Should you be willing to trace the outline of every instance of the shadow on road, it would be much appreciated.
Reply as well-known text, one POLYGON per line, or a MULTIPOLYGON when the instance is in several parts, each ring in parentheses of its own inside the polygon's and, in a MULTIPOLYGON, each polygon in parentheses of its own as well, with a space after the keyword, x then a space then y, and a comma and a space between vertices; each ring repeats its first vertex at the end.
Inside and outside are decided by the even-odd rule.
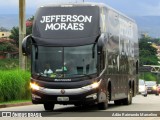
MULTIPOLYGON (((85 115, 89 117, 92 117, 92 115, 99 114, 99 113, 103 114, 107 111, 106 110, 99 110, 97 106, 98 105, 86 105, 88 106, 83 106, 77 107, 73 106, 64 108, 60 108, 56 109, 53 111, 47 112, 49 111, 42 111, 40 112, 44 115, 42 116, 52 116, 53 118, 53 116, 57 117, 55 116, 60 117, 67 117, 65 116, 71 117, 75 117, 73 116, 78 117, 82 117, 85 115), (82 114, 83 116, 81 116, 82 114)), ((114 105, 114 103, 110 103, 107 109, 108 112, 109 109, 114 108, 120 107, 123 105, 116 106, 118 105, 114 105)))

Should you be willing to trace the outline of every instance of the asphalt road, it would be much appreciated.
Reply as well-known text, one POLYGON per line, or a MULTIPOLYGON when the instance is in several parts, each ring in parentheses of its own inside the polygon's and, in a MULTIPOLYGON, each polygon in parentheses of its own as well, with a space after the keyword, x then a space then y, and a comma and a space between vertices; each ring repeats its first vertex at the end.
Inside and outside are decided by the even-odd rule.
MULTIPOLYGON (((160 96, 150 95, 149 95, 146 97, 140 96, 142 95, 137 95, 137 96, 133 98, 133 102, 132 105, 123 105, 117 106, 112 102, 109 103, 109 106, 107 110, 98 110, 97 106, 96 105, 92 106, 80 107, 76 107, 69 105, 65 106, 61 105, 55 105, 55 110, 52 112, 45 112, 43 106, 44 105, 36 105, 22 106, 18 107, 4 108, 0 109, 0 111, 32 111, 39 112, 46 117, 47 117, 47 120, 53 119, 64 120, 64 116, 65 118, 65 120, 74 120, 81 119, 79 120, 88 119, 86 120, 93 119, 91 120, 95 119, 97 120, 101 119, 118 120, 122 120, 120 119, 127 120, 160 120, 160 117, 121 117, 105 117, 109 115, 114 115, 116 116, 116 112, 117 114, 118 115, 122 115, 123 110, 124 111, 128 111, 128 113, 125 112, 126 116, 128 114, 134 115, 138 113, 139 114, 141 113, 137 111, 142 111, 142 113, 146 113, 144 111, 151 111, 151 112, 148 112, 154 116, 154 112, 153 115, 152 112, 153 111, 159 111, 160 113, 160 96), (136 112, 134 113, 135 112, 131 112, 134 111, 136 112)), ((43 118, 30 118, 30 120, 34 119, 38 120, 45 119, 43 118)), ((11 118, 14 119, 23 119, 21 118, 11 118)), ((9 120, 6 118, 4 118, 4 120, 9 120)), ((28 118, 23 118, 26 119, 28 118)))

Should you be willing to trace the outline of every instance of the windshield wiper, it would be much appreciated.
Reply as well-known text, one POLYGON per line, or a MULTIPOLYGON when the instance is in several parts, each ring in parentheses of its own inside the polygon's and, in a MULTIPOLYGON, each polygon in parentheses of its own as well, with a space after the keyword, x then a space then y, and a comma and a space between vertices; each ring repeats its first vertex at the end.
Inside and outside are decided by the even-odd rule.
POLYGON ((35 78, 38 79, 42 76, 42 74, 36 75, 38 74, 34 74, 38 77, 35 78))
POLYGON ((81 74, 84 76, 89 78, 90 79, 94 78, 89 74, 81 74))
POLYGON ((90 79, 94 78, 90 75, 88 74, 72 74, 69 76, 75 76, 76 75, 78 77, 88 77, 90 79))
POLYGON ((45 74, 40 73, 42 74, 37 75, 39 74, 33 74, 36 75, 36 79, 38 79, 43 76, 43 77, 47 77, 43 75, 45 74))

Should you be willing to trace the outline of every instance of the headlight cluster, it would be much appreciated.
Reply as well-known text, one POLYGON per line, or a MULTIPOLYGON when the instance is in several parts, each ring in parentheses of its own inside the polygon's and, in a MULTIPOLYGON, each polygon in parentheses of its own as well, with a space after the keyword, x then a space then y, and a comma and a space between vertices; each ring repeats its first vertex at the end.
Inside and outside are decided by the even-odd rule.
POLYGON ((101 79, 99 82, 95 82, 92 84, 82 87, 84 89, 89 89, 87 90, 98 88, 101 82, 101 79))
POLYGON ((30 83, 30 85, 31 89, 35 90, 39 90, 40 88, 38 85, 34 83, 30 83))

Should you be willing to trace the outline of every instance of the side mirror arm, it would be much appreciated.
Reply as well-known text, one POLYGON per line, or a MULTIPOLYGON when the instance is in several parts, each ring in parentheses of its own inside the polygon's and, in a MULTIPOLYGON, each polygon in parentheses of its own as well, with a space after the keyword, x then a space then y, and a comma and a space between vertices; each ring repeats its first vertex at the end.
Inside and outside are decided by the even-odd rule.
POLYGON ((25 37, 22 42, 22 52, 24 56, 27 56, 31 54, 31 47, 33 39, 31 35, 29 35, 25 37))
POLYGON ((101 34, 101 35, 98 40, 97 44, 97 48, 98 54, 101 54, 104 44, 104 34, 101 34))

